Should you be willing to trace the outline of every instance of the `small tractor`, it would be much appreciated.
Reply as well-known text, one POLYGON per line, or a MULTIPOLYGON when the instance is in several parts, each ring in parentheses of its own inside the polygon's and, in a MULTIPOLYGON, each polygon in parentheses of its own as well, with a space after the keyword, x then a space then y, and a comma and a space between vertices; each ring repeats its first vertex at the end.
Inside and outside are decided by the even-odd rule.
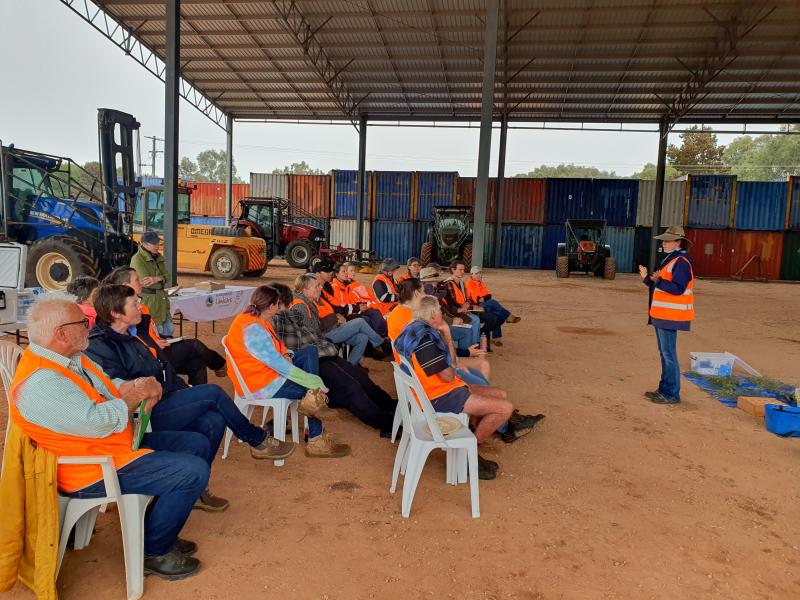
POLYGON ((469 269, 472 259, 472 208, 466 207, 436 206, 433 210, 434 221, 427 233, 427 240, 422 245, 420 253, 420 260, 423 265, 435 262, 441 265, 449 265, 454 259, 461 258, 469 269))
POLYGON ((606 220, 577 220, 571 219, 566 221, 566 242, 557 244, 556 277, 561 278, 567 278, 573 272, 593 273, 596 277, 613 280, 616 274, 616 266, 611 247, 605 243, 605 236, 606 220))

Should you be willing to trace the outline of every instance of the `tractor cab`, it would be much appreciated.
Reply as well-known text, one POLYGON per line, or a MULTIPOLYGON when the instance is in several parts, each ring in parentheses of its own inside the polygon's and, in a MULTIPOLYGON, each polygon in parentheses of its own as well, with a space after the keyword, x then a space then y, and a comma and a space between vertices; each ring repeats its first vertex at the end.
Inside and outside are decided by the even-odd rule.
POLYGON ((433 210, 434 222, 428 230, 426 242, 421 246, 420 259, 423 265, 433 262, 445 265, 460 257, 469 268, 472 258, 472 208, 468 207, 442 206, 435 206, 433 210))
POLYGON ((559 278, 568 277, 571 272, 582 272, 586 274, 592 273, 596 276, 601 276, 606 279, 614 279, 616 272, 616 265, 609 245, 605 244, 605 236, 606 220, 580 220, 570 219, 565 222, 566 234, 566 242, 557 244, 557 264, 556 273, 559 278))

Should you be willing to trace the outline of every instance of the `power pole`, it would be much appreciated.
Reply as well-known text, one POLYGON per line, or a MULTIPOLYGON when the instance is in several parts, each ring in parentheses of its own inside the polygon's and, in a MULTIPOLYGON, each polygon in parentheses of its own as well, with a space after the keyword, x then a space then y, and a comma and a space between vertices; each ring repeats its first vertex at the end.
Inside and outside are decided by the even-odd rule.
POLYGON ((148 152, 151 158, 151 176, 155 178, 156 158, 157 154, 163 153, 163 150, 157 150, 157 142, 162 142, 165 140, 156 136, 143 136, 147 139, 150 139, 152 143, 152 150, 148 152))

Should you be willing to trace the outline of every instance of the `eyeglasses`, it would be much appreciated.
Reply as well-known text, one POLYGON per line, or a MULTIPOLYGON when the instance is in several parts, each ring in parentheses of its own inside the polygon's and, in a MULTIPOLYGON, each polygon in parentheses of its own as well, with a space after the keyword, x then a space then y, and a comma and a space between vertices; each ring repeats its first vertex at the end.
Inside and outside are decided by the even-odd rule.
POLYGON ((89 329, 89 325, 90 323, 89 319, 85 317, 85 318, 79 321, 64 323, 58 326, 59 327, 64 327, 69 325, 82 324, 85 329, 89 329))

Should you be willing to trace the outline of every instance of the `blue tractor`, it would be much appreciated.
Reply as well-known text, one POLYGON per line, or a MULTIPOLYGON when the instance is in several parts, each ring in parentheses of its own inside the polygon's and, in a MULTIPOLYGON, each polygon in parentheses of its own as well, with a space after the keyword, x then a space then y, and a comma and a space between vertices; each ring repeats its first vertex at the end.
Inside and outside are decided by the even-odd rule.
POLYGON ((0 217, 3 240, 28 244, 26 287, 41 287, 47 290, 63 290, 73 278, 85 275, 101 278, 115 267, 128 264, 135 248, 132 236, 132 208, 135 202, 134 139, 140 125, 131 115, 110 109, 98 109, 98 132, 100 147, 100 173, 91 174, 67 158, 0 145, 0 217))

